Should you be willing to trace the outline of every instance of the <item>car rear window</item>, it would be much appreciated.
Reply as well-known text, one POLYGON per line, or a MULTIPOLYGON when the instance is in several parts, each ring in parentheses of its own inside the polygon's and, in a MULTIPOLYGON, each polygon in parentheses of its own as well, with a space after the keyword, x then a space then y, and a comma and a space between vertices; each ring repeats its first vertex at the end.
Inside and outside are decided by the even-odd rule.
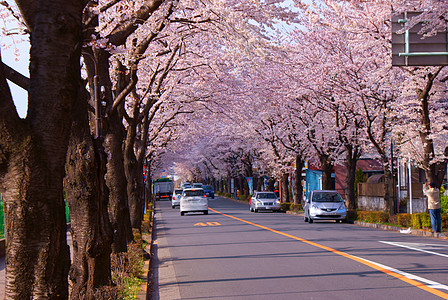
POLYGON ((202 189, 213 190, 212 186, 208 185, 204 186, 201 187, 204 188, 202 189))
POLYGON ((312 201, 315 202, 343 202, 343 200, 339 193, 314 193, 313 196, 312 201))
POLYGON ((204 196, 204 191, 202 190, 189 190, 184 192, 186 193, 184 194, 186 197, 203 196, 204 196))
POLYGON ((277 197, 275 193, 260 193, 257 198, 260 199, 276 199, 277 197))
POLYGON ((175 194, 177 195, 182 194, 183 190, 175 190, 175 194))

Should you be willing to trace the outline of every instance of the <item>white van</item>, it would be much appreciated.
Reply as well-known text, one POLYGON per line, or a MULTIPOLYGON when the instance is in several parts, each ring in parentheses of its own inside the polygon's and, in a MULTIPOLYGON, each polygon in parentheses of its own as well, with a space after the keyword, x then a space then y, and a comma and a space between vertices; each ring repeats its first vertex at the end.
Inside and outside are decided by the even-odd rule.
POLYGON ((203 212, 206 216, 208 213, 208 200, 206 195, 203 189, 199 188, 190 188, 188 189, 184 189, 180 200, 180 212, 181 216, 188 212, 203 212))

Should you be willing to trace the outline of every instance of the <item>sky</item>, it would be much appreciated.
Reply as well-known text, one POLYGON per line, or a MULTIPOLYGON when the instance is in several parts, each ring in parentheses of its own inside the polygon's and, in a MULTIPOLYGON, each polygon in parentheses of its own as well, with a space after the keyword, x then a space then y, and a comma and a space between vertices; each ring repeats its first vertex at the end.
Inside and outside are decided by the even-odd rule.
MULTIPOLYGON (((29 77, 29 72, 28 68, 29 62, 29 53, 30 45, 26 36, 8 36, 0 35, 1 53, 2 62, 11 67, 25 76, 29 77)), ((10 86, 16 108, 20 117, 25 118, 27 113, 28 101, 27 102, 28 96, 25 90, 10 82, 8 82, 10 86)), ((11 30, 14 30, 14 24, 8 23, 5 27, 11 30)), ((14 1, 6 1, 9 3, 14 3, 14 1)))

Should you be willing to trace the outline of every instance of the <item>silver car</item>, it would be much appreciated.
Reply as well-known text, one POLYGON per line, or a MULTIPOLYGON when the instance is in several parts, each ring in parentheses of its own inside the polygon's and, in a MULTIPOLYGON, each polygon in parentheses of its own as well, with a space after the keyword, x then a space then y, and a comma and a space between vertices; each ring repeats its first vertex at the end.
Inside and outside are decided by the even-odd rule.
POLYGON ((180 200, 183 190, 181 189, 175 189, 172 195, 172 201, 171 199, 172 205, 173 210, 176 206, 180 206, 180 200))
POLYGON ((314 190, 316 191, 311 191, 305 202, 304 211, 304 221, 306 222, 313 223, 313 220, 336 220, 336 222, 342 221, 346 221, 347 209, 346 211, 345 201, 337 191, 331 190, 314 190))
POLYGON ((257 212, 262 210, 267 211, 267 210, 274 211, 279 211, 280 209, 280 201, 277 196, 274 192, 255 192, 253 196, 251 197, 250 202, 250 211, 253 212, 257 212))
POLYGON ((191 188, 189 189, 184 189, 181 196, 180 201, 180 212, 181 216, 188 212, 203 212, 206 216, 208 213, 208 200, 203 189, 195 188, 191 188))

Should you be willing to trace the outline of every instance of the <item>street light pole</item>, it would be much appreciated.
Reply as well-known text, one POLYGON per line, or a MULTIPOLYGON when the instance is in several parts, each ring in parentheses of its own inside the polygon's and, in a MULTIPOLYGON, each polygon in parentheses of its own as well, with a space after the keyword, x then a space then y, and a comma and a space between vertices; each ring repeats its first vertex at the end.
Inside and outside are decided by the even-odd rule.
MULTIPOLYGON (((94 80, 94 101, 95 121, 95 139, 97 139, 101 137, 101 114, 100 99, 99 91, 100 93, 99 84, 99 76, 95 74, 93 80, 94 80)), ((95 72, 96 74, 96 64, 95 66, 95 72)))
POLYGON ((94 111, 95 115, 94 124, 95 127, 94 138, 97 139, 101 137, 101 116, 100 97, 99 76, 97 73, 97 65, 93 55, 87 52, 82 52, 82 54, 87 56, 92 60, 94 67, 93 87, 94 91, 94 111))

